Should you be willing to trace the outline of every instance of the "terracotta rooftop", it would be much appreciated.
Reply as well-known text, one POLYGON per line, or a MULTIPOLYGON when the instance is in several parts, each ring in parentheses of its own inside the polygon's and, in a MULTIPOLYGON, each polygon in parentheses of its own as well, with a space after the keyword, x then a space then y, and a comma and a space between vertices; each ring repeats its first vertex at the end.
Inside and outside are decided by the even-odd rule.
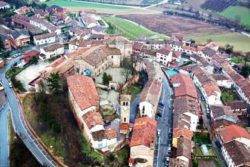
POLYGON ((94 50, 89 54, 87 56, 83 57, 83 60, 89 64, 95 67, 100 63, 105 60, 108 56, 113 55, 121 55, 121 53, 119 49, 106 47, 107 46, 101 46, 94 50))
POLYGON ((1 7, 9 5, 9 4, 3 1, 0 1, 0 5, 1 7))
POLYGON ((150 118, 146 117, 141 117, 143 118, 137 118, 134 125, 133 132, 130 144, 130 147, 142 145, 144 145, 148 147, 150 147, 150 145, 153 139, 154 141, 156 140, 156 136, 157 122, 154 120, 150 118))
POLYGON ((93 132, 92 135, 94 140, 97 141, 101 141, 105 139, 110 140, 118 137, 117 136, 117 135, 115 130, 113 129, 106 129, 108 130, 104 130, 93 132))
POLYGON ((183 74, 179 73, 180 74, 175 75, 170 78, 170 82, 171 82, 174 88, 174 91, 175 97, 183 96, 185 95, 195 98, 197 98, 197 94, 196 89, 192 80, 188 75, 183 74))
POLYGON ((95 85, 92 79, 92 78, 81 75, 72 75, 67 78, 67 81, 69 89, 73 96, 76 102, 80 108, 82 110, 86 109, 92 106, 98 106, 99 104, 99 96, 96 89, 95 85))
POLYGON ((173 138, 177 138, 182 137, 186 138, 190 140, 192 140, 193 132, 188 129, 184 128, 175 128, 173 131, 173 138))
POLYGON ((180 137, 177 142, 177 157, 179 156, 183 156, 189 159, 190 161, 191 159, 192 143, 192 141, 183 137, 180 137))
POLYGON ((90 111, 88 112, 82 116, 83 119, 86 124, 90 130, 95 126, 98 125, 104 125, 104 123, 102 117, 100 113, 95 111, 90 111))
POLYGON ((247 130, 237 125, 231 125, 229 126, 228 126, 220 130, 222 131, 219 132, 219 136, 220 135, 223 142, 226 143, 227 143, 237 138, 241 138, 240 137, 249 139, 250 141, 250 135, 247 131, 247 130))
POLYGON ((235 166, 249 166, 250 164, 250 149, 245 145, 244 144, 237 141, 232 141, 223 145, 225 149, 229 155, 230 157, 233 161, 235 166))
POLYGON ((42 49, 44 49, 44 51, 48 52, 52 52, 60 48, 64 48, 64 45, 57 43, 53 44, 52 44, 48 46, 46 46, 42 49))
POLYGON ((56 37, 56 34, 54 33, 45 33, 47 34, 43 34, 34 36, 34 39, 39 40, 53 37, 56 37))
POLYGON ((171 53, 171 48, 169 47, 164 47, 160 49, 156 52, 164 55, 169 55, 170 51, 171 53))
POLYGON ((231 108, 231 109, 235 110, 240 109, 248 109, 249 107, 245 101, 241 100, 236 100, 238 101, 234 101, 226 103, 226 105, 230 106, 231 108))

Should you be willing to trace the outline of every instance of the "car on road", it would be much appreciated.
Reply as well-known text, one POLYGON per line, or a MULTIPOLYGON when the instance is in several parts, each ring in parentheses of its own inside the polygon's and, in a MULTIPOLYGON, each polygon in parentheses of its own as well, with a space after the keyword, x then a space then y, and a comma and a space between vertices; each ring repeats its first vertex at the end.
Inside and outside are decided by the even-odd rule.
POLYGON ((157 135, 159 136, 161 132, 161 130, 159 128, 157 131, 157 135))
POLYGON ((204 101, 205 101, 205 99, 202 95, 201 97, 201 100, 204 101))
POLYGON ((10 88, 12 88, 13 87, 11 81, 8 82, 10 83, 8 83, 10 88))
POLYGON ((159 117, 162 117, 162 114, 159 112, 158 111, 156 115, 159 117))
POLYGON ((164 104, 161 102, 159 102, 159 106, 162 107, 164 107, 164 104))
POLYGON ((170 154, 171 150, 171 146, 172 145, 168 146, 168 151, 170 154))

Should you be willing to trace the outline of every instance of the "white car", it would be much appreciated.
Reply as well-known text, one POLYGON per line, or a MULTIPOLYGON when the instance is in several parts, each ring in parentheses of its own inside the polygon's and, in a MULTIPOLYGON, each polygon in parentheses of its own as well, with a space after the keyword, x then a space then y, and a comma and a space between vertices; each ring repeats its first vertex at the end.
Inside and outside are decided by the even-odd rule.
POLYGON ((161 132, 161 130, 157 130, 157 135, 159 136, 161 132))
POLYGON ((13 87, 11 81, 9 81, 9 87, 12 88, 13 87))

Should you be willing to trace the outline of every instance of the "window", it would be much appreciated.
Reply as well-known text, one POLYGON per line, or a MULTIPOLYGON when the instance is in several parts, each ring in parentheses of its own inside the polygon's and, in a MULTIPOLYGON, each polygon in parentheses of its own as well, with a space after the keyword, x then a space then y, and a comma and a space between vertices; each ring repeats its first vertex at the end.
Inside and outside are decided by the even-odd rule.
POLYGON ((126 117, 124 117, 124 122, 126 122, 126 117))

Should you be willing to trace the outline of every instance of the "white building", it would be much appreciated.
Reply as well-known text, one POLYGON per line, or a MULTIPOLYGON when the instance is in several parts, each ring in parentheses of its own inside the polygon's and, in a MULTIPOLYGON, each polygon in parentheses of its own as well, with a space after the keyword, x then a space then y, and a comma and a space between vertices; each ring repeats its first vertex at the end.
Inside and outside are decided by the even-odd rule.
POLYGON ((0 10, 9 9, 11 6, 7 3, 3 1, 0 1, 0 10))
POLYGON ((37 45, 41 45, 48 44, 56 42, 56 34, 54 33, 46 33, 48 34, 43 34, 34 36, 34 44, 37 45))
POLYGON ((166 66, 171 62, 173 58, 173 54, 171 50, 171 48, 163 47, 165 48, 162 48, 156 52, 156 53, 157 62, 166 66))
POLYGON ((40 51, 41 53, 45 55, 45 59, 49 59, 56 56, 63 55, 64 53, 64 45, 57 43, 41 48, 40 51))

